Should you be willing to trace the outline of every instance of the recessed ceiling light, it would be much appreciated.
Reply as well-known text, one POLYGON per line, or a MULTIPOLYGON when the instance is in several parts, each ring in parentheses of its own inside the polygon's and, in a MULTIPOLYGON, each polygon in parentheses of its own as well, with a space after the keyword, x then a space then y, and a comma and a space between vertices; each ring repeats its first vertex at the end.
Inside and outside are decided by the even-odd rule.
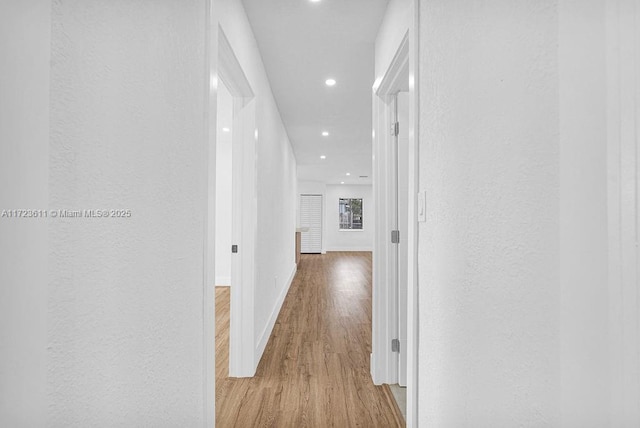
POLYGON ((350 176, 351 175, 348 171, 346 174, 346 176, 350 176))
POLYGON ((328 78, 325 82, 327 86, 334 86, 336 84, 336 80, 331 78, 329 80, 328 78))
POLYGON ((342 180, 341 184, 345 184, 344 180, 343 182, 342 180))
POLYGON ((226 127, 222 128, 223 132, 230 132, 230 128, 226 127))
POLYGON ((310 1, 316 3, 314 2, 319 2, 322 0, 310 0, 310 1))
POLYGON ((321 155, 320 158, 322 159, 326 159, 326 156, 325 155, 321 155))
POLYGON ((325 131, 323 131, 322 134, 322 136, 326 137, 329 136, 329 132, 325 131))

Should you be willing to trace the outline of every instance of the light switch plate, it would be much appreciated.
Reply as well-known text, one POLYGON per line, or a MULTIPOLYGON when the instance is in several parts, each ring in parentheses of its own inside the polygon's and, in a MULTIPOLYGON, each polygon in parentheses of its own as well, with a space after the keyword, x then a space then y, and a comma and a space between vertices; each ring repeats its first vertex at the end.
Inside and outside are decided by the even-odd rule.
POLYGON ((418 222, 426 222, 426 191, 421 191, 418 193, 417 204, 418 218, 418 222))

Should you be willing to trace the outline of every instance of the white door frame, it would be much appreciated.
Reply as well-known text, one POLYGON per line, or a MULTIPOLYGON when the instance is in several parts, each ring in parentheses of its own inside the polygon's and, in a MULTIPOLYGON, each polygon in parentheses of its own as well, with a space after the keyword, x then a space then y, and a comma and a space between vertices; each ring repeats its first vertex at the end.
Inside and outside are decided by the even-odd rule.
POLYGON ((254 328, 254 300, 257 221, 255 114, 255 96, 243 70, 222 28, 218 27, 218 77, 225 85, 233 97, 232 154, 232 183, 233 203, 232 244, 238 245, 238 253, 232 255, 230 320, 229 377, 254 377, 257 367, 254 328))
MULTIPOLYGON (((408 273, 408 217, 409 204, 408 177, 409 164, 407 139, 409 122, 408 111, 409 104, 408 91, 403 91, 396 94, 395 106, 397 111, 397 119, 400 125, 397 140, 397 160, 398 164, 397 181, 397 200, 398 212, 397 225, 401 238, 397 246, 397 258, 398 262, 397 277, 398 285, 397 290, 398 306, 407 308, 408 285, 407 281, 408 273)), ((400 345, 398 385, 407 387, 407 366, 408 360, 407 349, 407 328, 408 316, 406 311, 399 314, 398 323, 399 323, 398 334, 400 345)))
POLYGON ((217 100, 218 33, 216 24, 215 2, 211 0, 205 0, 205 80, 203 89, 206 95, 204 108, 205 120, 205 131, 204 151, 206 155, 203 160, 202 170, 203 174, 202 182, 203 212, 203 309, 203 417, 204 427, 215 428, 215 378, 216 374, 215 359, 215 239, 216 173, 215 169, 216 161, 217 100))
MULTIPOLYGON (((375 384, 394 384, 398 382, 398 354, 391 352, 391 342, 398 330, 398 320, 396 294, 393 277, 390 209, 396 203, 391 190, 392 180, 391 125, 389 103, 394 94, 407 85, 400 80, 408 77, 409 97, 409 111, 408 154, 409 158, 408 177, 408 224, 407 235, 400 238, 406 240, 408 246, 407 345, 407 427, 417 427, 417 344, 418 317, 417 308, 417 205, 418 116, 417 59, 417 24, 412 22, 380 82, 373 89, 373 118, 374 130, 373 143, 374 197, 376 201, 376 218, 373 259, 372 338, 371 375, 375 384)), ((417 1, 414 5, 417 10, 417 1)))
POLYGON ((391 242, 391 233, 393 226, 393 214, 396 203, 393 186, 394 161, 391 111, 394 107, 394 95, 404 86, 401 81, 407 76, 409 41, 407 33, 403 39, 391 63, 378 87, 374 87, 374 95, 373 100, 375 137, 373 143, 374 159, 374 170, 373 189, 376 201, 376 222, 373 259, 373 289, 372 362, 371 369, 374 383, 379 384, 385 383, 394 384, 398 382, 398 373, 397 354, 391 350, 391 343, 397 333, 397 299, 395 287, 395 269, 394 262, 395 246, 391 242))
POLYGON ((215 355, 215 223, 216 201, 216 142, 218 82, 223 81, 233 97, 234 110, 232 144, 233 169, 232 191, 241 197, 235 197, 233 211, 241 214, 241 222, 234 222, 232 233, 233 243, 239 245, 239 252, 232 259, 232 280, 241 286, 232 287, 231 293, 230 332, 230 376, 239 377, 254 376, 257 368, 254 329, 254 300, 257 223, 257 200, 256 145, 257 141, 255 95, 243 70, 233 50, 218 21, 215 0, 205 0, 205 70, 207 78, 204 89, 207 94, 205 108, 206 155, 203 161, 204 230, 203 249, 203 331, 203 418, 205 427, 215 427, 215 378, 216 374, 215 355))
POLYGON ((255 96, 238 60, 214 13, 214 2, 207 1, 207 73, 209 77, 206 88, 208 95, 206 108, 207 120, 207 156, 205 161, 206 181, 205 233, 204 248, 204 297, 203 308, 204 334, 203 342, 204 354, 204 414, 205 426, 215 427, 215 257, 216 141, 218 82, 222 81, 233 97, 232 172, 233 209, 232 240, 238 247, 238 253, 232 255, 232 278, 230 324, 229 375, 233 377, 249 377, 255 375, 257 364, 254 329, 254 301, 257 218, 256 171, 255 96))

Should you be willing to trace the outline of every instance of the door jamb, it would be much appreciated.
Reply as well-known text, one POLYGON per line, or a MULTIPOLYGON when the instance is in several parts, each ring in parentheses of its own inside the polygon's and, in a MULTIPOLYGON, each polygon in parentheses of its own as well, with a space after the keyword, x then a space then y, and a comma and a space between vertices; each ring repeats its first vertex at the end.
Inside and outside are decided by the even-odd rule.
POLYGON ((249 250, 241 253, 244 272, 241 287, 232 287, 230 346, 230 375, 238 377, 253 376, 257 367, 254 331, 253 305, 255 280, 255 246, 257 229, 256 190, 256 140, 254 136, 255 122, 255 96, 238 60, 218 21, 215 9, 216 2, 207 0, 205 7, 206 20, 205 41, 206 57, 205 62, 206 82, 205 121, 206 155, 203 160, 204 234, 203 247, 203 420, 206 427, 215 427, 215 251, 216 145, 218 82, 222 79, 234 98, 234 116, 239 113, 238 120, 234 117, 232 144, 242 148, 241 180, 233 183, 234 191, 242 196, 242 220, 242 236, 234 236, 241 248, 249 250))
MULTIPOLYGON (((243 279, 242 294, 234 299, 243 312, 231 309, 230 352, 230 367, 232 361, 238 362, 229 375, 244 376, 254 376, 257 367, 254 332, 253 305, 255 280, 255 246, 257 231, 257 204, 256 143, 257 137, 255 111, 255 96, 238 60, 218 21, 215 0, 206 0, 204 9, 205 17, 205 98, 204 113, 205 117, 203 171, 202 181, 203 187, 203 314, 203 422, 205 427, 215 427, 215 379, 216 373, 215 354, 215 252, 216 144, 218 81, 223 80, 234 98, 234 115, 240 111, 237 124, 234 116, 233 146, 242 143, 242 183, 233 184, 241 189, 243 207, 248 208, 240 212, 249 213, 242 220, 242 233, 240 245, 250 251, 242 251, 243 262, 249 265, 243 279), (241 339, 232 345, 231 341, 234 336, 241 339), (241 355, 240 359, 231 355, 241 355)), ((232 289, 232 306, 234 298, 232 289)))
POLYGON ((388 284, 394 284, 394 269, 391 261, 394 249, 390 239, 391 231, 391 221, 389 209, 395 204, 392 188, 392 154, 391 149, 393 137, 390 132, 391 126, 391 110, 394 96, 402 87, 402 78, 406 76, 409 59, 409 41, 407 32, 399 46, 383 78, 374 89, 373 99, 375 132, 374 147, 375 164, 374 169, 374 193, 376 200, 376 234, 374 242, 373 308, 372 343, 372 359, 371 370, 374 383, 379 384, 384 383, 393 384, 397 383, 398 373, 397 355, 391 351, 391 342, 395 337, 397 330, 397 305, 395 289, 388 284))
POLYGON ((390 383, 398 383, 398 360, 390 351, 390 345, 397 328, 397 323, 395 291, 386 286, 391 281, 388 261, 391 253, 390 231, 385 207, 389 205, 389 155, 390 123, 387 105, 391 96, 399 90, 401 76, 409 76, 409 136, 408 153, 409 158, 408 179, 408 227, 406 239, 408 244, 407 337, 407 404, 406 421, 408 427, 416 427, 418 422, 417 405, 418 381, 417 361, 418 355, 418 327, 417 252, 417 213, 418 163, 419 107, 417 79, 417 1, 414 5, 416 22, 409 23, 409 28, 400 44, 383 77, 373 88, 374 158, 374 196, 376 200, 376 236, 374 242, 373 298, 371 375, 375 384, 390 383))
POLYGON ((256 200, 256 145, 254 132, 255 126, 255 96, 248 80, 222 28, 218 26, 218 77, 226 86, 233 97, 234 111, 232 130, 232 165, 233 211, 234 221, 232 227, 233 244, 238 244, 238 253, 232 255, 232 275, 229 348, 229 377, 253 377, 257 367, 254 328, 255 247, 257 229, 256 200))

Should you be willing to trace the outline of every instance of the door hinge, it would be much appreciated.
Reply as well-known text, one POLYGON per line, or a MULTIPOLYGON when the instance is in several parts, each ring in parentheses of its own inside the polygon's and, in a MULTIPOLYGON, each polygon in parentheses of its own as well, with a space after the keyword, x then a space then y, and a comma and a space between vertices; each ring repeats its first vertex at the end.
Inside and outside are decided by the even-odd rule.
POLYGON ((392 352, 395 352, 399 353, 400 351, 400 340, 398 339, 393 339, 392 342, 392 352))
POLYGON ((232 253, 238 253, 238 245, 232 245, 232 250, 231 248, 232 253))
POLYGON ((400 234, 399 230, 392 230, 391 233, 391 243, 392 243, 396 244, 400 242, 400 234))
POLYGON ((391 125, 391 136, 398 136, 399 134, 399 122, 396 122, 391 125))

